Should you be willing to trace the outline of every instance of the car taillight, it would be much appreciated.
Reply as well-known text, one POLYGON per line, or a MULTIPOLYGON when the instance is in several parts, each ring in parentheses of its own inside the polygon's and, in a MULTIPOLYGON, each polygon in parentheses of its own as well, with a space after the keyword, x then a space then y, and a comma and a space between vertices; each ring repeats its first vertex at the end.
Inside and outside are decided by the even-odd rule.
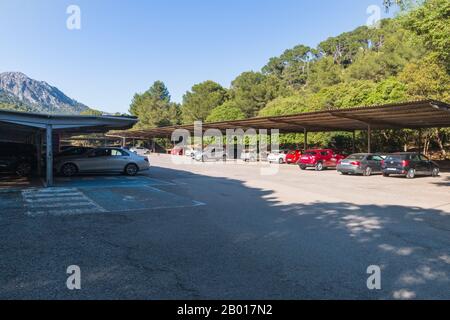
POLYGON ((355 161, 351 162, 351 165, 356 166, 360 166, 361 164, 362 163, 358 161, 355 161))
POLYGON ((403 160, 402 163, 403 168, 404 167, 408 167, 410 165, 410 161, 406 160, 403 160))
POLYGON ((383 159, 381 162, 381 166, 384 166, 385 165, 385 161, 383 159))
POLYGON ((337 163, 339 166, 341 164, 342 160, 338 160, 337 163))

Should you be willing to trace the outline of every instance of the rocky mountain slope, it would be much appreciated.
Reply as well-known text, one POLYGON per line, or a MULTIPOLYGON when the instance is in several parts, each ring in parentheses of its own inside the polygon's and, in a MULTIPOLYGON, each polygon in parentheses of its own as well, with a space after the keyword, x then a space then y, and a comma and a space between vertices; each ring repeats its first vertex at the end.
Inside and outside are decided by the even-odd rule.
POLYGON ((29 78, 25 74, 18 72, 6 72, 0 74, 0 103, 16 106, 18 110, 24 110, 33 112, 46 113, 73 114, 78 114, 88 109, 87 106, 67 96, 57 88, 50 85, 43 81, 39 81, 29 78))

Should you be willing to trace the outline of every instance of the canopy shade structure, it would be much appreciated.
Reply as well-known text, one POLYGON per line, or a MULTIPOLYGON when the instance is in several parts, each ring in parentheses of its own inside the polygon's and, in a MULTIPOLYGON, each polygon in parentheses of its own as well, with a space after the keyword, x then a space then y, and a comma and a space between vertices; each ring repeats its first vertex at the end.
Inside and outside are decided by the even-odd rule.
POLYGON ((31 113, 0 110, 0 141, 19 142, 26 142, 35 144, 37 153, 38 169, 40 166, 42 143, 44 135, 46 142, 46 184, 50 187, 53 183, 53 133, 76 134, 105 133, 111 130, 124 130, 132 128, 137 122, 137 118, 131 117, 101 116, 56 115, 31 113))
MULTIPOLYGON (((218 129, 224 132, 228 129, 265 129, 269 130, 278 129, 280 133, 319 132, 370 130, 438 128, 450 127, 450 105, 446 103, 432 100, 418 101, 376 106, 341 109, 331 109, 322 111, 275 117, 262 117, 243 120, 208 123, 203 123, 203 131, 210 129, 218 129)), ((156 138, 170 138, 173 131, 177 129, 185 129, 193 133, 194 129, 193 125, 173 126, 142 130, 134 130, 111 133, 111 136, 139 139, 156 138)))
MULTIPOLYGON (((104 133, 113 130, 125 130, 131 128, 137 123, 137 119, 134 117, 98 116, 63 115, 56 115, 19 112, 14 111, 0 110, 0 129, 7 124, 21 126, 23 130, 45 129, 50 124, 55 132, 80 134, 97 133, 104 133)), ((13 135, 16 133, 12 132, 10 133, 13 135)))

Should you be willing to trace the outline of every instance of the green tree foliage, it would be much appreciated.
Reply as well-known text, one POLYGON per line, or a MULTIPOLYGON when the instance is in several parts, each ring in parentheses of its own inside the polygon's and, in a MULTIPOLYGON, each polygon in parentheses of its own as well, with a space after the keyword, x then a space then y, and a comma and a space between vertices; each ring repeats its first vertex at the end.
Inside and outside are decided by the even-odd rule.
POLYGON ((373 30, 369 33, 370 39, 370 49, 360 50, 355 56, 353 63, 344 70, 344 81, 359 80, 372 80, 377 82, 392 76, 396 76, 404 67, 408 62, 418 60, 425 54, 425 50, 419 45, 418 46, 416 37, 409 32, 401 28, 400 24, 395 20, 383 20, 381 23, 381 28, 373 30))
POLYGON ((269 74, 274 75, 283 80, 283 84, 296 88, 300 88, 305 85, 308 77, 309 67, 310 63, 317 57, 317 51, 307 46, 299 45, 291 49, 287 50, 279 57, 271 58, 269 62, 262 70, 264 74, 269 74))
POLYGON ((94 109, 90 108, 86 110, 82 112, 81 111, 81 115, 94 116, 102 116, 104 113, 101 111, 94 109))
POLYGON ((142 94, 135 94, 130 109, 131 114, 138 117, 139 121, 136 127, 140 129, 166 126, 179 123, 179 105, 171 102, 169 92, 164 83, 160 81, 156 81, 147 91, 142 94))
POLYGON ((229 121, 245 119, 245 115, 239 107, 234 101, 228 101, 220 106, 213 109, 205 121, 211 123, 213 122, 229 121))
POLYGON ((431 55, 422 60, 407 64, 399 76, 399 80, 403 82, 406 86, 408 95, 416 99, 425 99, 430 98, 443 101, 450 101, 450 75, 440 63, 438 59, 435 56, 431 55))
POLYGON ((29 107, 23 104, 16 104, 6 103, 0 102, 0 110, 6 110, 24 112, 32 112, 32 109, 29 107))
POLYGON ((446 67, 448 72, 450 68, 450 1, 446 0, 426 0, 423 5, 414 9, 401 19, 404 28, 412 32, 420 38, 423 42, 425 47, 434 54, 439 60, 446 67))
POLYGON ((321 107, 321 105, 314 95, 312 96, 308 95, 304 93, 298 93, 298 94, 286 97, 280 97, 268 103, 268 105, 259 112, 259 116, 265 117, 268 116, 279 116, 300 113, 304 112, 319 111, 321 107))
POLYGON ((265 107, 267 103, 281 94, 281 82, 274 76, 268 76, 258 72, 245 72, 233 80, 229 94, 231 99, 237 107, 238 106, 247 117, 254 117, 261 109, 265 107))
POLYGON ((334 63, 344 66, 347 66, 354 62, 356 55, 362 50, 367 50, 370 45, 371 33, 369 28, 365 26, 358 28, 351 32, 347 32, 335 37, 330 38, 319 44, 319 51, 321 55, 333 57, 334 63))
POLYGON ((183 98, 183 102, 181 109, 184 124, 185 123, 192 123, 195 121, 205 121, 211 111, 225 102, 227 98, 227 91, 218 83, 211 81, 206 81, 202 83, 194 85, 191 90, 186 93, 183 98))

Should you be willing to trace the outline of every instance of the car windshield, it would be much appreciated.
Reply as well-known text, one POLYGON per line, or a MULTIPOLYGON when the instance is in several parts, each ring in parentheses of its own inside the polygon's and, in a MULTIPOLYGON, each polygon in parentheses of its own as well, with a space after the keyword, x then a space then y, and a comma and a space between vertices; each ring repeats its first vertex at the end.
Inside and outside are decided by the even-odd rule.
POLYGON ((347 158, 349 160, 363 160, 365 157, 365 155, 352 155, 347 158))

